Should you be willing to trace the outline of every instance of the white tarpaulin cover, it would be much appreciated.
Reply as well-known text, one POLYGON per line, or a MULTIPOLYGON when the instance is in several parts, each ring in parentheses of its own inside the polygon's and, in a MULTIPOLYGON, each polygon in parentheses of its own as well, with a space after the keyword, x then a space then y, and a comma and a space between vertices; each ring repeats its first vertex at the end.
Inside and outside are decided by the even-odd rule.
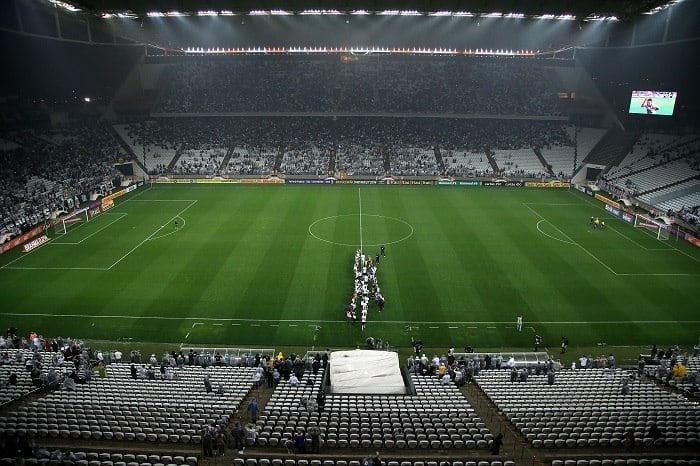
POLYGON ((331 389, 333 393, 380 394, 405 394, 405 388, 399 365, 398 354, 394 352, 356 349, 347 351, 333 351, 330 356, 330 377, 331 389))

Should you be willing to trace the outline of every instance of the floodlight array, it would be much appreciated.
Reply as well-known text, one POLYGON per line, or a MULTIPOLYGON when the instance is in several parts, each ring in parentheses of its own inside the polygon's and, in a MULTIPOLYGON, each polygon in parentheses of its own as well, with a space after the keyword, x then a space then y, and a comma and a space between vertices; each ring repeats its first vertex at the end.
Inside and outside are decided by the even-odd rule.
POLYGON ((312 9, 308 10, 304 10, 299 13, 301 15, 319 15, 317 16, 326 15, 339 15, 343 14, 339 11, 335 9, 327 10, 312 9))
POLYGON ((662 12, 663 11, 667 9, 673 5, 681 2, 683 0, 672 0, 664 4, 651 9, 641 14, 647 15, 651 15, 662 12))
POLYGON ((66 1, 60 0, 48 0, 50 3, 59 8, 72 12, 79 12, 81 9, 72 4, 66 1))
POLYGON ((249 47, 245 48, 197 47, 189 47, 180 51, 187 55, 215 55, 278 54, 350 54, 373 55, 442 55, 465 56, 475 56, 486 57, 490 56, 515 57, 531 57, 539 55, 540 50, 522 49, 489 49, 485 48, 467 49, 445 48, 399 48, 377 47, 249 47))
MULTIPOLYGON (((577 20, 576 14, 546 14, 530 15, 520 12, 486 12, 478 13, 467 11, 457 11, 441 10, 430 12, 423 12, 416 10, 402 10, 396 9, 377 11, 362 9, 343 11, 335 9, 307 9, 298 11, 277 9, 266 10, 262 9, 255 9, 244 12, 238 12, 230 10, 204 10, 192 12, 180 11, 148 11, 145 16, 150 18, 157 17, 202 16, 233 16, 237 15, 260 16, 290 16, 294 15, 305 16, 373 15, 384 16, 417 16, 440 17, 472 17, 518 19, 530 18, 535 19, 560 20, 577 20)), ((607 15, 591 14, 583 21, 618 21, 617 16, 607 15)), ((99 14, 102 18, 124 17, 133 18, 137 16, 130 12, 123 16, 113 11, 105 11, 99 14)), ((56 5, 74 11, 79 11, 72 5, 62 0, 47 0, 56 5)), ((653 14, 683 0, 671 0, 668 4, 653 9, 644 14, 653 14)))

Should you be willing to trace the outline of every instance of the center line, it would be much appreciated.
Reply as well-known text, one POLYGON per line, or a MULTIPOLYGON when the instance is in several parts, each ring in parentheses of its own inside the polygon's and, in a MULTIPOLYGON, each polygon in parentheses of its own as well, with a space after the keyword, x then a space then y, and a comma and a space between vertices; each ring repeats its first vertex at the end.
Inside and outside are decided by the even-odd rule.
POLYGON ((359 222, 360 244, 360 249, 362 252, 363 248, 363 242, 362 221, 362 208, 361 191, 359 187, 358 189, 359 211, 359 222))

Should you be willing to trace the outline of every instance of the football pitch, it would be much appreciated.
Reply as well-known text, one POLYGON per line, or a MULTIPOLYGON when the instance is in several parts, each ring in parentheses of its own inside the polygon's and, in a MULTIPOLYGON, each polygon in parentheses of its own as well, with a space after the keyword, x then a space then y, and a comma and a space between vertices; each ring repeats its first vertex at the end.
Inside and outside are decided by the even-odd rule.
POLYGON ((554 349, 565 334, 573 345, 697 344, 700 333, 700 250, 683 241, 662 240, 607 213, 599 202, 578 192, 560 189, 364 186, 211 186, 155 185, 117 199, 115 207, 85 223, 79 223, 28 254, 15 251, 0 256, 0 319, 2 327, 16 326, 26 335, 32 330, 48 336, 236 347, 312 346, 337 348, 364 345, 367 337, 382 338, 394 346, 408 346, 412 336, 433 347, 502 347, 531 348, 535 333, 543 336, 545 348, 554 349), (352 258, 359 247, 373 258, 383 244, 387 249, 378 266, 378 280, 387 305, 382 313, 371 303, 366 331, 346 322, 344 309, 353 292, 352 258), (589 225, 591 215, 602 218, 608 226, 602 230, 589 225), (517 315, 524 316, 523 332, 514 330, 517 315))

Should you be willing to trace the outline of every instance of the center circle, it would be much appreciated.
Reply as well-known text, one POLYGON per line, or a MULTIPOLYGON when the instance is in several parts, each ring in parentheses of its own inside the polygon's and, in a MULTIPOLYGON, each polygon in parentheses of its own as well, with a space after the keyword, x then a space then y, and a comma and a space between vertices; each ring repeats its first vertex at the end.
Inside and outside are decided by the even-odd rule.
POLYGON ((351 247, 373 247, 398 243, 406 240, 413 235, 414 230, 411 224, 398 218, 375 214, 342 214, 325 217, 312 222, 308 228, 309 234, 318 240, 332 244, 351 247))

